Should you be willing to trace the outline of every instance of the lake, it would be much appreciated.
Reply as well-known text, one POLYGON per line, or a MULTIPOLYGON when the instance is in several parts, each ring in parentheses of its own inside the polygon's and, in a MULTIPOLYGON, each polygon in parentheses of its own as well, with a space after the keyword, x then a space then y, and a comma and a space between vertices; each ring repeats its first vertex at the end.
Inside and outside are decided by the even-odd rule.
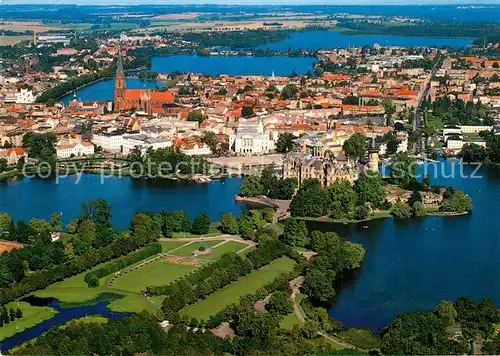
POLYGON ((293 33, 290 37, 280 42, 263 44, 255 48, 259 49, 286 50, 290 48, 295 49, 315 50, 333 48, 361 47, 367 45, 373 46, 376 42, 382 46, 396 46, 407 47, 420 46, 418 47, 432 46, 439 47, 448 46, 456 48, 462 48, 472 43, 473 39, 447 38, 425 37, 400 36, 386 35, 349 35, 343 34, 339 31, 324 31, 310 31, 293 33))
MULTIPOLYGON (((417 218, 402 222, 391 219, 380 220, 354 225, 330 225, 327 229, 335 230, 347 239, 363 244, 366 251, 365 261, 362 269, 341 283, 342 288, 337 302, 330 311, 330 315, 353 327, 370 327, 377 329, 390 323, 393 317, 403 312, 429 309, 433 309, 443 300, 455 300, 461 296, 470 296, 477 299, 488 297, 500 305, 500 285, 497 280, 500 273, 500 221, 496 215, 500 208, 500 177, 498 172, 489 172, 480 179, 468 178, 444 178, 451 173, 451 167, 458 162, 450 160, 443 163, 444 170, 434 176, 432 168, 430 174, 432 184, 445 185, 453 185, 467 193, 473 200, 473 213, 465 216, 417 218)), ((471 167, 465 167, 464 172, 468 174, 475 170, 471 167)))
POLYGON ((262 75, 271 76, 273 72, 277 75, 283 75, 287 76, 294 71, 299 74, 304 74, 309 71, 313 71, 313 64, 317 63, 317 59, 313 57, 294 57, 280 56, 264 57, 242 56, 217 56, 203 57, 195 55, 176 55, 174 56, 154 57, 152 60, 152 70, 154 71, 171 73, 172 71, 191 72, 212 75, 226 74, 231 75, 262 75))
POLYGON ((0 183, 0 211, 9 211, 16 220, 22 219, 28 221, 33 217, 49 219, 52 212, 62 212, 64 225, 72 219, 81 215, 81 204, 89 199, 104 198, 109 202, 112 208, 112 219, 114 227, 120 229, 128 229, 132 218, 135 213, 143 211, 158 212, 164 210, 185 210, 193 220, 199 213, 207 213, 212 220, 218 221, 222 214, 229 212, 238 215, 247 208, 246 204, 237 203, 233 197, 240 192, 241 179, 237 178, 224 179, 210 183, 194 183, 186 181, 152 180, 139 180, 128 177, 119 178, 115 176, 108 179, 102 185, 100 175, 83 174, 78 185, 76 174, 60 180, 59 185, 53 180, 49 180, 24 178, 17 181, 0 183))

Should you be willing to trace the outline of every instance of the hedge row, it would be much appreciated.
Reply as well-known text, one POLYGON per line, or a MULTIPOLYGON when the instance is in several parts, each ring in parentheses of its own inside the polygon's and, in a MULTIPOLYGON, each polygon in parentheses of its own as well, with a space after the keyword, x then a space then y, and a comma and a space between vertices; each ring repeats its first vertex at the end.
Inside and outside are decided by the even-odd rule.
POLYGON ((85 282, 89 277, 90 279, 89 275, 93 274, 99 279, 107 276, 113 273, 121 270, 127 267, 154 255, 161 253, 162 249, 161 244, 157 243, 153 243, 139 250, 127 255, 109 262, 104 265, 98 269, 88 273, 85 277, 85 282))
POLYGON ((136 250, 141 247, 132 237, 122 237, 103 248, 92 250, 67 262, 46 270, 39 271, 28 275, 20 281, 0 291, 0 304, 5 304, 37 290, 43 289, 52 284, 88 270, 100 264, 129 253, 136 250))

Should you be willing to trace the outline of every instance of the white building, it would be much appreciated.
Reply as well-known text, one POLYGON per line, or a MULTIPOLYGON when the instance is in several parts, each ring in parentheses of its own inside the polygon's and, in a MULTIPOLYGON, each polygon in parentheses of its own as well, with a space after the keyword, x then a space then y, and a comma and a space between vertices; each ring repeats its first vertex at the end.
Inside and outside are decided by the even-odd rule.
POLYGON ((16 93, 16 103, 19 104, 31 104, 35 102, 35 98, 32 91, 27 89, 21 89, 20 92, 16 93))
POLYGON ((268 153, 274 150, 275 146, 270 134, 264 130, 263 124, 261 119, 256 120, 248 119, 240 119, 236 132, 236 133, 229 135, 229 146, 236 154, 261 154, 268 153))
POLYGON ((457 151, 458 151, 462 150, 464 143, 464 141, 460 138, 456 136, 451 136, 453 137, 449 137, 446 142, 446 147, 448 150, 457 151))
POLYGON ((199 143, 185 144, 180 147, 179 151, 189 156, 198 155, 209 155, 212 153, 210 148, 206 143, 202 142, 197 142, 199 143))
POLYGON ((122 149, 123 154, 129 154, 135 147, 139 147, 144 154, 149 148, 155 149, 171 147, 173 145, 171 140, 164 138, 152 138, 143 134, 128 134, 124 135, 123 134, 122 149))
POLYGON ((99 147, 100 146, 103 150, 108 151, 121 151, 123 144, 123 133, 119 132, 101 132, 103 133, 94 134, 92 140, 95 145, 99 147))
POLYGON ((94 145, 88 142, 82 142, 80 143, 70 144, 64 145, 60 145, 56 147, 56 151, 57 157, 62 159, 74 157, 90 156, 94 154, 94 145))

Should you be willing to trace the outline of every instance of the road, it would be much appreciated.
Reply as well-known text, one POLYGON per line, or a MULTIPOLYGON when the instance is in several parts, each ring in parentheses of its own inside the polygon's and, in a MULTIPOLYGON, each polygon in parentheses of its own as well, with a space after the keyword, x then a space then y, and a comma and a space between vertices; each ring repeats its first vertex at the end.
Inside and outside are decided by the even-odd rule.
MULTIPOLYGON (((422 89, 419 94, 415 111, 413 125, 413 131, 423 130, 425 123, 422 122, 422 118, 421 105, 423 100, 428 97, 428 92, 430 88, 430 83, 432 79, 438 68, 439 62, 441 61, 437 60, 435 65, 426 78, 422 89)), ((417 154, 423 152, 425 149, 425 139, 422 135, 422 132, 420 131, 419 139, 414 143, 413 148, 413 153, 417 154)))

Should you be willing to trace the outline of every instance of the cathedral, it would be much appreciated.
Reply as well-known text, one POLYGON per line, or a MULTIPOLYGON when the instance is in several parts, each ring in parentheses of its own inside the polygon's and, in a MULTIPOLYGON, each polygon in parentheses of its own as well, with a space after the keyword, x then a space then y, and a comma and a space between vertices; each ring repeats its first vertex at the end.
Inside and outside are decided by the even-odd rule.
POLYGON ((121 53, 120 54, 117 67, 115 87, 114 106, 114 111, 116 112, 134 110, 132 109, 143 111, 150 115, 168 112, 170 106, 175 105, 174 102, 175 97, 173 93, 166 91, 163 92, 150 89, 126 89, 126 79, 124 74, 121 53))

